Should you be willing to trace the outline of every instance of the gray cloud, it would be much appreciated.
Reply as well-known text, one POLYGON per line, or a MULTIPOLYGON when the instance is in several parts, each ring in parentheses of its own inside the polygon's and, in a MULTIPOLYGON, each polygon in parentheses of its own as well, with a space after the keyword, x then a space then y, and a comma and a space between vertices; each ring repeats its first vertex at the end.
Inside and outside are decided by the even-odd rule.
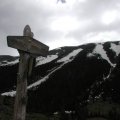
MULTIPOLYGON (((52 42, 61 38, 65 35, 63 33, 59 31, 55 31, 51 30, 50 25, 53 19, 50 19, 54 17, 61 16, 72 15, 72 16, 77 18, 79 20, 77 21, 82 21, 84 25, 76 30, 72 31, 68 31, 70 32, 64 37, 69 38, 73 38, 79 42, 77 43, 79 43, 83 42, 81 38, 84 38, 87 34, 97 32, 113 31, 120 32, 120 23, 118 19, 115 23, 109 25, 105 25, 101 23, 101 15, 102 15, 104 11, 109 10, 115 9, 119 11, 120 11, 120 1, 118 0, 86 0, 86 2, 78 2, 78 0, 77 0, 71 8, 65 4, 60 8, 57 4, 53 6, 51 5, 46 5, 45 0, 40 0, 42 1, 36 0, 2 0, 1 4, 0 5, 0 54, 6 54, 17 55, 16 50, 11 49, 7 47, 6 38, 7 35, 20 35, 24 34, 22 32, 25 25, 28 24, 31 26, 32 30, 34 33, 34 37, 42 42, 46 44, 51 41, 52 42), (88 21, 86 22, 84 24, 84 21, 88 21)), ((69 2, 69 0, 65 1, 69 2)), ((52 1, 50 2, 54 2, 56 1, 52 1)))
POLYGON ((118 4, 119 2, 120 4, 120 1, 118 0, 113 1, 115 0, 86 0, 88 1, 82 4, 76 4, 76 6, 74 8, 76 15, 80 17, 81 18, 82 17, 84 19, 93 19, 94 17, 94 19, 98 17, 99 17, 99 16, 103 11, 116 8, 118 4))
POLYGON ((6 38, 7 35, 20 35, 24 34, 22 32, 25 25, 28 24, 31 26, 32 30, 33 32, 34 30, 35 37, 40 38, 42 42, 47 42, 48 39, 51 39, 56 37, 60 35, 59 34, 58 32, 53 32, 48 28, 49 24, 49 17, 51 16, 51 12, 50 11, 46 9, 41 6, 38 9, 37 2, 35 7, 35 3, 31 1, 32 2, 31 4, 28 0, 24 1, 25 0, 18 1, 14 0, 8 1, 10 0, 4 0, 0 5, 0 40, 0 50, 1 48, 0 54, 10 54, 14 55, 14 50, 11 49, 7 47, 6 38))
POLYGON ((88 34, 93 32, 94 33, 99 32, 97 33, 101 32, 112 31, 120 32, 120 20, 118 20, 115 22, 109 25, 105 25, 102 23, 101 22, 101 15, 105 12, 103 11, 112 10, 116 10, 120 11, 120 6, 118 6, 120 3, 120 1, 119 0, 113 1, 115 0, 87 0, 87 2, 80 4, 76 4, 76 6, 74 8, 74 12, 78 18, 79 19, 84 21, 87 20, 91 22, 85 26, 84 26, 81 28, 74 31, 69 32, 66 37, 73 37, 77 39, 80 43, 83 43, 83 39, 82 38, 88 34))

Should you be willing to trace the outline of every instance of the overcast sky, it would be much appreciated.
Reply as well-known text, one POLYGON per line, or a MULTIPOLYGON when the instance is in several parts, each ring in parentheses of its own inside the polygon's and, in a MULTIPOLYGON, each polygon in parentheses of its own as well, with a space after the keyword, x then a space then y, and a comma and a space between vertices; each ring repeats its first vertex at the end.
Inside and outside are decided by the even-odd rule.
POLYGON ((59 1, 57 4, 57 0, 1 0, 0 7, 0 55, 18 55, 17 50, 7 47, 7 42, 6 37, 9 35, 23 35, 23 30, 25 26, 25 25, 29 24, 34 34, 34 38, 42 42, 47 45, 52 49, 63 46, 74 46, 90 42, 108 41, 113 40, 120 40, 120 0, 66 0, 66 3, 63 4, 59 1))

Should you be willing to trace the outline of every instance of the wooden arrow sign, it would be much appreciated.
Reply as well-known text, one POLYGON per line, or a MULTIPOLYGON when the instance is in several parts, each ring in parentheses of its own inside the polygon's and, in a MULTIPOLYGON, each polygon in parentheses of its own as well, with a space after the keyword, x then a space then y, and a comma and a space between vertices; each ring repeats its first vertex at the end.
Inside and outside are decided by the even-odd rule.
POLYGON ((31 37, 27 36, 7 36, 7 43, 9 47, 15 48, 19 50, 21 50, 25 52, 27 52, 34 55, 42 56, 46 56, 49 49, 50 48, 46 45, 38 41, 31 37))
POLYGON ((34 60, 33 56, 46 56, 47 52, 48 52, 49 48, 48 46, 38 41, 33 38, 33 33, 32 33, 30 28, 27 24, 23 32, 23 36, 7 36, 7 42, 9 47, 16 48, 18 51, 20 55, 20 59, 18 71, 17 82, 16 95, 15 99, 14 112, 14 119, 12 120, 25 120, 26 113, 27 95, 27 80, 29 77, 30 76, 33 65, 33 60, 34 60))

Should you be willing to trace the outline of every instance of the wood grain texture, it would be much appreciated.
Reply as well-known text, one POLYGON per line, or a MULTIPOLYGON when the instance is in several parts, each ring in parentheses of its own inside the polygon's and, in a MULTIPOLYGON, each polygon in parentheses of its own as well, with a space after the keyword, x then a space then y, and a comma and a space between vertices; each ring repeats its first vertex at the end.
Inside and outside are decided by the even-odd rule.
POLYGON ((21 50, 25 52, 27 52, 34 55, 39 56, 46 56, 48 52, 49 48, 48 46, 32 38, 28 36, 7 36, 7 42, 8 46, 16 49, 21 50))
POLYGON ((29 65, 30 55, 26 53, 20 51, 20 56, 19 71, 18 69, 19 73, 18 71, 17 84, 16 95, 15 99, 14 112, 14 120, 25 120, 26 112, 27 96, 27 84, 28 70, 29 66, 28 68, 29 65))

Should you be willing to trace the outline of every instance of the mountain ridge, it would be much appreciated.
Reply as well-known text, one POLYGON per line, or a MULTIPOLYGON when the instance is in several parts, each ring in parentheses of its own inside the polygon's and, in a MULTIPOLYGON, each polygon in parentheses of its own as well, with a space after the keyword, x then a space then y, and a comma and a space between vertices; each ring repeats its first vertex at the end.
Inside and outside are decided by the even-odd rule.
MULTIPOLYGON (((46 112, 54 112, 59 111, 63 109, 67 111, 74 111, 76 104, 83 104, 81 105, 87 104, 92 101, 94 102, 98 99, 100 99, 108 101, 108 99, 113 102, 120 103, 119 98, 120 98, 119 93, 120 92, 119 87, 120 82, 119 81, 120 55, 120 41, 113 42, 95 43, 91 43, 74 47, 64 47, 56 49, 49 51, 47 57, 36 57, 36 64, 34 68, 32 73, 31 78, 28 82, 28 94, 29 98, 28 103, 28 110, 30 111, 41 112, 45 113, 46 112)), ((17 75, 18 62, 14 62, 15 64, 9 62, 4 64, 0 65, 0 76, 3 76, 2 79, 5 79, 2 71, 5 70, 11 75, 10 69, 14 69, 13 73, 13 79, 12 76, 6 79, 5 84, 4 82, 0 84, 2 86, 5 86, 7 82, 12 84, 7 85, 7 88, 1 87, 1 95, 8 96, 15 96, 15 87, 17 75), (12 92, 6 92, 12 90, 12 92), (9 79, 12 81, 10 83, 9 79)))

